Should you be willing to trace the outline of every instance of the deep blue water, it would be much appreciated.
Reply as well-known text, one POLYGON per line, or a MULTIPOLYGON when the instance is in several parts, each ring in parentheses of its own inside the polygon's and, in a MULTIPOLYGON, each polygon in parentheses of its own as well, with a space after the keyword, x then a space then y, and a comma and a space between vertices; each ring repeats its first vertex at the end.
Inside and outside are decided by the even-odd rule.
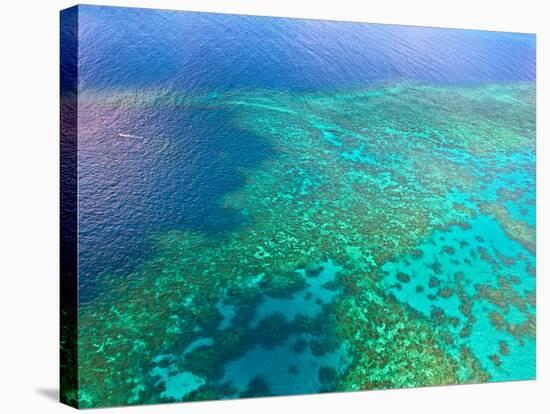
POLYGON ((350 86, 363 86, 371 82, 411 80, 453 84, 527 80, 535 80, 535 35, 451 29, 249 16, 143 9, 81 6, 80 35, 80 79, 82 88, 127 87, 171 87, 185 90, 245 88, 309 89, 313 90, 350 86))
MULTIPOLYGON (((362 87, 381 82, 416 81, 437 84, 477 84, 514 81, 533 81, 535 77, 535 39, 534 35, 339 22, 89 6, 79 6, 79 92, 96 91, 159 89, 195 93, 233 89, 266 88, 299 91, 362 87)), ((104 273, 125 275, 150 253, 150 235, 173 229, 199 230, 211 235, 221 234, 247 221, 245 216, 220 205, 221 196, 242 184, 241 167, 254 165, 272 156, 269 142, 237 129, 230 121, 232 114, 183 108, 172 111, 152 107, 135 109, 83 105, 79 109, 79 180, 80 296, 85 301, 92 296, 96 277, 104 273), (121 133, 132 139, 121 139, 121 133)))
POLYGON ((226 192, 236 189, 244 180, 239 168, 252 165, 266 158, 270 152, 270 144, 230 125, 224 112, 158 108, 126 109, 123 115, 97 106, 80 107, 79 154, 80 281, 82 299, 86 300, 93 291, 95 276, 106 271, 127 277, 134 265, 149 255, 151 245, 149 236, 174 229, 198 230, 213 236, 247 221, 241 213, 220 206, 219 199, 226 192), (96 126, 99 119, 103 125, 98 130, 96 126), (129 134, 129 138, 123 138, 118 134, 129 134))

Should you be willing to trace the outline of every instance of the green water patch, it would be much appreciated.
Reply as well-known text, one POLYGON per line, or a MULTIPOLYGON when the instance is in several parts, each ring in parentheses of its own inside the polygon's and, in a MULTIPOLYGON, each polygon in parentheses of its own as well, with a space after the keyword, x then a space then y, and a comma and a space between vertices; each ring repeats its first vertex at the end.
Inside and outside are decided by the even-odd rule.
POLYGON ((161 398, 165 398, 171 400, 180 401, 189 393, 197 389, 205 383, 204 378, 199 377, 189 372, 185 372, 179 373, 171 371, 167 368, 156 367, 151 374, 159 379, 164 385, 164 390, 160 395, 161 398))
POLYGON ((233 321, 236 316, 236 307, 230 304, 226 304, 222 299, 216 303, 216 307, 218 311, 222 316, 222 320, 219 325, 217 329, 222 330, 227 329, 231 327, 233 321))
POLYGON ((345 344, 341 344, 336 349, 328 351, 321 348, 316 337, 309 334, 291 335, 285 342, 270 349, 265 349, 261 344, 250 350, 240 358, 226 364, 224 376, 222 381, 231 384, 240 396, 285 395, 335 391, 338 378, 345 370, 350 362, 345 344), (265 388, 260 392, 253 393, 252 389, 255 382, 263 382, 265 388))
POLYGON ((324 305, 329 304, 338 293, 338 285, 334 283, 336 279, 336 275, 342 268, 335 265, 330 259, 325 262, 313 265, 308 269, 300 269, 296 271, 305 279, 304 288, 294 293, 289 297, 278 297, 266 296, 262 298, 256 309, 254 318, 251 322, 250 327, 255 329, 261 321, 270 316, 278 313, 288 321, 292 321, 299 315, 314 318, 322 311, 324 305))

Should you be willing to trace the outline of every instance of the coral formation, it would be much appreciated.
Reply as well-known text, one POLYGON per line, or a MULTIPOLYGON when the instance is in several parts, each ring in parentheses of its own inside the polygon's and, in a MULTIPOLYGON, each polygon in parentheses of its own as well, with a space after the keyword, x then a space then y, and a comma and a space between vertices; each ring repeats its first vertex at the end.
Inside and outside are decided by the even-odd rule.
POLYGON ((535 89, 531 84, 513 83, 472 87, 401 84, 335 92, 307 92, 235 90, 203 95, 174 91, 86 91, 81 97, 83 107, 92 106, 105 115, 113 108, 225 111, 235 128, 270 144, 272 154, 259 163, 242 168, 243 183, 219 200, 220 207, 236 212, 243 219, 228 231, 216 235, 185 228, 159 232, 153 238, 154 252, 124 278, 106 273, 98 282, 98 295, 79 306, 79 399, 84 407, 332 391, 344 391, 534 378, 535 263, 534 194, 535 166, 535 89))

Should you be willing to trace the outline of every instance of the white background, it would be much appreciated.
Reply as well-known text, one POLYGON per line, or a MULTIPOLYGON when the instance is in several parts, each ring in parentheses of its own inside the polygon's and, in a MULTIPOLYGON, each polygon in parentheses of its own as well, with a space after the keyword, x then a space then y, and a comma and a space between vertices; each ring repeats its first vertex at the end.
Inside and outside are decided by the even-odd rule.
MULTIPOLYGON (((0 4, 0 83, 0 130, 0 412, 41 414, 69 412, 73 409, 57 404, 58 382, 58 68, 58 11, 76 3, 63 0, 3 0, 0 4)), ((548 292, 546 279, 548 267, 548 220, 543 213, 549 211, 547 187, 550 158, 547 141, 549 100, 548 75, 550 12, 544 9, 545 1, 421 0, 335 0, 331 1, 279 0, 156 0, 103 1, 90 3, 312 18, 528 32, 537 32, 538 140, 538 301, 537 320, 538 346, 537 381, 510 383, 306 396, 141 407, 133 408, 94 410, 89 412, 162 413, 249 413, 314 412, 391 413, 400 411, 430 413, 537 413, 550 411, 550 392, 548 339, 548 292)))

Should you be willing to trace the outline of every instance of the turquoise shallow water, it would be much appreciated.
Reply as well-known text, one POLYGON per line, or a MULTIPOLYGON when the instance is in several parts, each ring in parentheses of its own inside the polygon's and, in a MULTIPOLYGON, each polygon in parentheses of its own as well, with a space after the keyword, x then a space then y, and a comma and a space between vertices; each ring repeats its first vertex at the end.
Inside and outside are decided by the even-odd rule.
POLYGON ((399 300, 427 317, 446 318, 453 318, 451 331, 454 339, 448 351, 458 354, 461 346, 467 346, 494 380, 504 380, 512 376, 516 379, 529 379, 535 377, 534 339, 524 340, 491 323, 491 313, 498 313, 507 324, 520 325, 535 315, 534 305, 521 310, 506 302, 495 303, 481 294, 482 288, 494 289, 497 293, 503 290, 495 273, 504 278, 519 278, 511 288, 513 293, 522 298, 535 289, 535 277, 522 277, 525 273, 527 264, 534 266, 534 256, 519 244, 509 239, 494 219, 482 216, 468 222, 471 227, 466 231, 456 225, 447 231, 434 233, 430 240, 416 247, 412 256, 406 256, 396 263, 387 263, 381 268, 388 274, 386 279, 387 289, 399 300), (471 303, 472 321, 460 309, 466 303, 471 303), (530 258, 510 265, 509 260, 523 256, 530 258), (501 342, 510 350, 504 355, 500 355, 501 342), (470 334, 463 338, 461 334, 467 328, 470 334), (499 356, 498 362, 490 360, 493 355, 499 356))
POLYGON ((534 39, 531 35, 123 9, 84 7, 80 9, 81 85, 78 98, 80 285, 78 364, 79 389, 64 390, 66 397, 88 407, 531 379, 535 378, 536 246, 534 39))

